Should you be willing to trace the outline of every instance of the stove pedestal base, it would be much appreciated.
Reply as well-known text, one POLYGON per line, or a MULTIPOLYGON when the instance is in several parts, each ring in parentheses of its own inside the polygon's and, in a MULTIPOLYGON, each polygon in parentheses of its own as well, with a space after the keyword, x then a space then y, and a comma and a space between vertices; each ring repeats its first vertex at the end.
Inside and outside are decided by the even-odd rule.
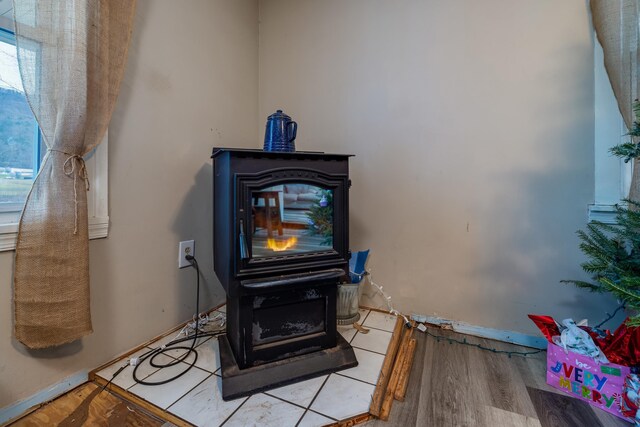
POLYGON ((335 347, 260 365, 244 369, 239 369, 226 335, 219 336, 219 342, 222 379, 222 396, 225 401, 279 387, 296 382, 324 375, 341 370, 350 368, 358 365, 353 349, 341 335, 337 333, 337 343, 335 347))

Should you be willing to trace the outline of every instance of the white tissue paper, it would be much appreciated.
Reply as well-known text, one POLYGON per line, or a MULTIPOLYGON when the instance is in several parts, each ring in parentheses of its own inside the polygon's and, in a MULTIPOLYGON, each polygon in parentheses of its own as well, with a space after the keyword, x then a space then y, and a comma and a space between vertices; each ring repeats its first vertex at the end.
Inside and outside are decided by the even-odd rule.
POLYGON ((591 357, 599 363, 604 364, 610 363, 599 347, 597 347, 587 332, 579 328, 572 319, 566 319, 561 322, 566 327, 561 329, 561 335, 552 337, 555 344, 563 348, 566 354, 569 350, 570 351, 591 357))

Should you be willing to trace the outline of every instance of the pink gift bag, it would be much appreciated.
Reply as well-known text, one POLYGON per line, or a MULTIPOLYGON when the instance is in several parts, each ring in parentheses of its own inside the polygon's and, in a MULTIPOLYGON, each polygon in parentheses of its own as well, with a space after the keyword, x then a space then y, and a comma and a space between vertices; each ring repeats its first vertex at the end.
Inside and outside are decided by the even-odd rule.
POLYGON ((551 386, 570 396, 583 400, 594 406, 628 421, 634 421, 621 413, 619 404, 626 376, 630 373, 630 367, 614 364, 600 364, 589 357, 571 352, 565 353, 564 349, 552 343, 548 343, 547 354, 547 383, 551 386))

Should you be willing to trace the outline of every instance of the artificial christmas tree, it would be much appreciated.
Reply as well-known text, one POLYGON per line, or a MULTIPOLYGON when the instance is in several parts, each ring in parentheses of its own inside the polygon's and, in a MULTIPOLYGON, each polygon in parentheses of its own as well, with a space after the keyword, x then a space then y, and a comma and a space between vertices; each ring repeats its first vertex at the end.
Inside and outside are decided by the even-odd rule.
MULTIPOLYGON (((626 324, 630 326, 640 326, 640 201, 625 199, 623 205, 616 205, 616 224, 606 224, 599 221, 593 221, 588 224, 586 231, 581 230, 577 232, 581 241, 580 248, 589 260, 581 264, 584 271, 592 275, 593 283, 577 280, 563 280, 562 283, 569 283, 596 292, 609 292, 635 313, 627 319, 626 324)), ((625 162, 640 156, 640 147, 636 140, 640 133, 640 102, 636 100, 633 107, 636 118, 629 134, 631 141, 611 147, 610 153, 618 157, 623 158, 625 162)))

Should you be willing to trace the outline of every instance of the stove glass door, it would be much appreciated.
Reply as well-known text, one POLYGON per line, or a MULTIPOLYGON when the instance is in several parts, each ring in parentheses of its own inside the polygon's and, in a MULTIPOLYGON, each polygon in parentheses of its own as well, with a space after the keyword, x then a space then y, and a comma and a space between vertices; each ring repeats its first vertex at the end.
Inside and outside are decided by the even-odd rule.
POLYGON ((333 249, 333 233, 334 218, 333 191, 309 184, 296 182, 262 188, 251 192, 251 219, 252 223, 250 229, 251 236, 252 258, 258 258, 326 251, 333 249))

